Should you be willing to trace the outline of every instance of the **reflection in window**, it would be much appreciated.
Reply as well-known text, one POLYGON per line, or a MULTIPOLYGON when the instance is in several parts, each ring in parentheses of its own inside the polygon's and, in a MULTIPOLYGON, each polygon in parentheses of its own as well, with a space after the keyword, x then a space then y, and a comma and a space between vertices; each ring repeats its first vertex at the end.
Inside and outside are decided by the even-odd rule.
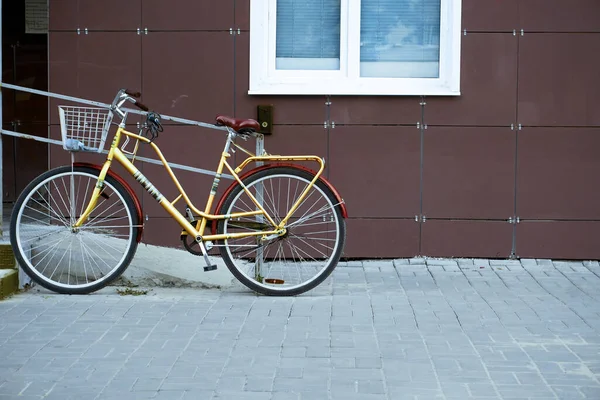
POLYGON ((361 15, 360 76, 365 77, 435 78, 439 77, 440 43, 440 0, 361 0, 361 15))
POLYGON ((340 0, 277 0, 276 27, 276 69, 287 70, 339 70, 340 66, 340 0))

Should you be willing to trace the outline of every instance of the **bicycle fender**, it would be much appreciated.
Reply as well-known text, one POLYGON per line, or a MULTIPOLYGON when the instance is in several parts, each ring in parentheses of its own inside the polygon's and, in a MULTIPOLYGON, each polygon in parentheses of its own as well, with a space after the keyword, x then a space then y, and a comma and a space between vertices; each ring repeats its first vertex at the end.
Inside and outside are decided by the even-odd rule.
MULTIPOLYGON (((287 167, 305 171, 314 175, 317 172, 301 165, 284 163, 279 163, 275 164, 271 164, 260 166, 248 171, 239 177, 242 180, 253 174, 261 171, 278 167, 287 167)), ((327 179, 322 176, 318 179, 328 187, 337 199, 341 209, 342 217, 346 219, 348 216, 346 205, 338 191, 333 186, 327 179)), ((215 214, 220 214, 223 203, 229 194, 238 183, 237 181, 234 181, 226 190, 218 202, 215 210, 215 214)), ((211 227, 212 234, 216 234, 217 224, 218 220, 213 220, 211 227)))
MULTIPOLYGON (((141 242, 144 225, 143 222, 143 216, 141 204, 137 196, 129 184, 121 177, 111 170, 109 169, 107 173, 110 177, 118 181, 126 190, 133 200, 136 209, 136 213, 138 217, 138 221, 141 223, 138 232, 136 239, 137 243, 141 242)), ((102 168, 102 166, 96 164, 81 162, 75 162, 73 166, 86 167, 100 171, 102 168)))

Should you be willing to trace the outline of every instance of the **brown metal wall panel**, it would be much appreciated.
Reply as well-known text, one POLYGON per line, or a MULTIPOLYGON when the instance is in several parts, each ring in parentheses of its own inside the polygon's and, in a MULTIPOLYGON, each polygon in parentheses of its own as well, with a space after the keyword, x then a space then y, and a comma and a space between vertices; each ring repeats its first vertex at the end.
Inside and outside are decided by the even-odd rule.
POLYGON ((419 247, 419 224, 413 220, 397 219, 360 219, 350 218, 346 220, 347 228, 347 235, 343 258, 388 258, 411 257, 418 255, 419 247))
POLYGON ((519 124, 538 126, 600 126, 600 73, 600 34, 562 34, 558 33, 540 34, 530 33, 520 38, 519 55, 519 102, 518 106, 519 124))
POLYGON ((51 0, 48 2, 49 12, 49 31, 62 30, 67 30, 74 31, 79 27, 78 20, 78 14, 79 0, 51 0))
POLYGON ((82 32, 86 28, 89 30, 125 30, 134 31, 141 26, 141 0, 105 0, 101 1, 93 0, 49 0, 49 31, 75 31, 78 27, 82 32))
POLYGON ((600 3, 596 0, 577 0, 573 1, 555 0, 528 0, 519 2, 519 28, 523 29, 526 33, 531 31, 544 32, 600 32, 600 3))
MULTIPOLYGON (((141 243, 166 247, 185 249, 181 245, 180 235, 181 229, 175 221, 168 217, 152 217, 144 222, 144 229, 141 243)), ((204 265, 201 263, 204 261, 201 257, 197 257, 197 263, 185 267, 194 268, 199 268, 204 265)))
MULTIPOLYGON (((63 150, 62 146, 56 145, 49 145, 49 168, 53 168, 70 163, 69 153, 63 150)), ((49 138, 55 140, 61 140, 61 133, 59 125, 50 125, 49 128, 49 138)), ((78 155, 78 162, 79 160, 79 154, 78 155)), ((82 152, 81 155, 84 155, 82 152)), ((85 155, 88 155, 86 152, 85 155)))
MULTIPOLYGON (((326 158, 326 168, 325 172, 327 173, 329 168, 329 161, 327 158, 327 148, 328 136, 327 131, 323 126, 303 125, 280 125, 274 127, 273 135, 265 136, 264 147, 271 154, 294 155, 315 155, 326 158)), ((255 148, 255 140, 250 140, 246 142, 239 143, 253 152, 255 148)), ((313 162, 305 165, 312 169, 317 169, 318 165, 313 162)), ((245 158, 245 154, 240 154, 240 162, 245 158)))
MULTIPOLYGON (((79 96, 78 85, 78 55, 79 37, 75 32, 49 32, 48 36, 49 44, 48 52, 49 58, 48 70, 49 76, 48 91, 73 96, 79 96)), ((50 99, 50 105, 49 120, 51 124, 59 124, 57 105, 68 104, 62 100, 50 99)))
POLYGON ((481 221, 470 221, 432 220, 428 219, 422 224, 421 243, 421 253, 425 256, 448 257, 467 257, 506 258, 510 256, 512 245, 513 226, 507 222, 481 221))
POLYGON ((274 124, 320 124, 322 127, 326 119, 326 98, 323 96, 264 96, 248 95, 249 83, 249 35, 245 32, 244 34, 235 36, 235 63, 236 67, 235 72, 235 113, 237 117, 244 118, 257 118, 257 105, 273 105, 274 124))
MULTIPOLYGON (((225 135, 219 131, 183 126, 164 125, 164 131, 156 141, 167 161, 208 170, 215 171, 225 142, 225 135)), ((213 176, 175 169, 174 172, 186 192, 197 208, 203 211, 211 188, 213 176)), ((162 165, 142 163, 143 173, 169 201, 174 200, 179 194, 168 173, 162 165)), ((166 212, 149 194, 144 191, 143 196, 144 213, 152 217, 163 217, 167 216, 166 212)), ((138 155, 154 159, 158 158, 151 147, 143 145, 138 155)), ((228 179, 223 178, 219 187, 219 194, 223 192, 232 181, 228 179)), ((185 202, 181 199, 175 206, 182 213, 185 209, 185 202)))
MULTIPOLYGON (((141 89, 141 37, 134 34, 125 32, 94 32, 88 35, 80 35, 70 32, 50 32, 49 37, 50 42, 49 55, 49 91, 63 94, 107 103, 111 102, 119 89, 126 88, 136 91, 141 89)), ((58 118, 57 105, 69 104, 63 100, 50 99, 50 123, 58 124, 58 118)))
POLYGON ((476 31, 485 32, 511 32, 515 29, 520 28, 519 23, 519 13, 518 15, 520 0, 462 0, 462 28, 468 32, 476 31))
POLYGON ((600 259, 600 246, 598 246, 598 233, 600 229, 600 221, 553 221, 549 222, 529 221, 521 221, 516 227, 516 255, 522 258, 576 259, 592 260, 600 259))
POLYGON ((600 162, 597 151, 600 147, 600 128, 540 128, 528 127, 518 132, 517 211, 517 215, 522 219, 600 219, 600 189, 595 183, 600 175, 600 162))
MULTIPOLYGON (((142 0, 79 0, 78 10, 79 28, 82 29, 108 31, 124 31, 122 30, 134 31, 141 26, 141 8, 142 0)), ((55 0, 49 0, 51 4, 55 0)), ((172 0, 168 3, 174 2, 172 0)))
POLYGON ((338 126, 330 131, 329 174, 331 181, 342 195, 346 203, 350 216, 363 218, 372 217, 405 217, 412 218, 419 213, 420 155, 420 132, 416 127, 360 126, 338 126))
POLYGON ((416 125, 421 119, 421 99, 417 97, 370 96, 333 96, 331 99, 331 120, 337 124, 399 124, 416 125))
POLYGON ((509 128, 445 127, 430 127, 424 131, 423 194, 423 214, 430 218, 451 218, 506 219, 514 214, 515 137, 515 132, 509 128))
POLYGON ((233 37, 227 32, 154 32, 142 38, 143 89, 143 102, 160 113, 209 122, 213 122, 217 114, 233 114, 233 55, 233 37))
MULTIPOLYGON (((155 31, 193 31, 228 30, 234 27, 234 0, 205 1, 191 0, 142 0, 142 28, 148 28, 150 32, 155 31)), ((206 51, 207 56, 211 55, 210 51, 206 51)))
POLYGON ((426 99, 425 118, 425 124, 448 125, 485 125, 508 126, 516 121, 517 67, 517 57, 518 39, 511 33, 472 33, 462 37, 461 78, 461 97, 430 97, 426 99))
POLYGON ((250 29, 250 0, 235 0, 235 27, 246 31, 250 29))
POLYGON ((82 35, 78 47, 78 86, 79 92, 82 97, 108 103, 112 101, 119 89, 126 88, 135 91, 141 90, 141 41, 138 35, 125 32, 95 32, 88 35, 82 35))

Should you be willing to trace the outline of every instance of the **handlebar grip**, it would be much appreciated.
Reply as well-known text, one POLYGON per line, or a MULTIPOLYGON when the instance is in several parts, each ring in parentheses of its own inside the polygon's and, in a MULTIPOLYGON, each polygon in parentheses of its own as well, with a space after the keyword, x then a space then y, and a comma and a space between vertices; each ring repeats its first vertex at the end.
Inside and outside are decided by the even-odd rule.
POLYGON ((150 111, 149 110, 149 108, 145 105, 142 103, 138 101, 134 101, 136 102, 134 103, 137 107, 146 112, 150 111))
POLYGON ((141 93, 139 92, 133 92, 125 88, 124 93, 132 97, 138 98, 141 97, 141 93))

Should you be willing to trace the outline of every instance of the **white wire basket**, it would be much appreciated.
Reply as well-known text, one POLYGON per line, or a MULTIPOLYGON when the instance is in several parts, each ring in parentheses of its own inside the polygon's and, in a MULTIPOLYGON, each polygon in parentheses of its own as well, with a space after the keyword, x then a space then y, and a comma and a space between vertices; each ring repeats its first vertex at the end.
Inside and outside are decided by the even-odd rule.
POLYGON ((64 150, 75 151, 80 151, 101 152, 104 148, 105 141, 113 118, 113 114, 109 109, 101 108, 75 107, 69 106, 59 106, 59 113, 63 146, 64 150))

